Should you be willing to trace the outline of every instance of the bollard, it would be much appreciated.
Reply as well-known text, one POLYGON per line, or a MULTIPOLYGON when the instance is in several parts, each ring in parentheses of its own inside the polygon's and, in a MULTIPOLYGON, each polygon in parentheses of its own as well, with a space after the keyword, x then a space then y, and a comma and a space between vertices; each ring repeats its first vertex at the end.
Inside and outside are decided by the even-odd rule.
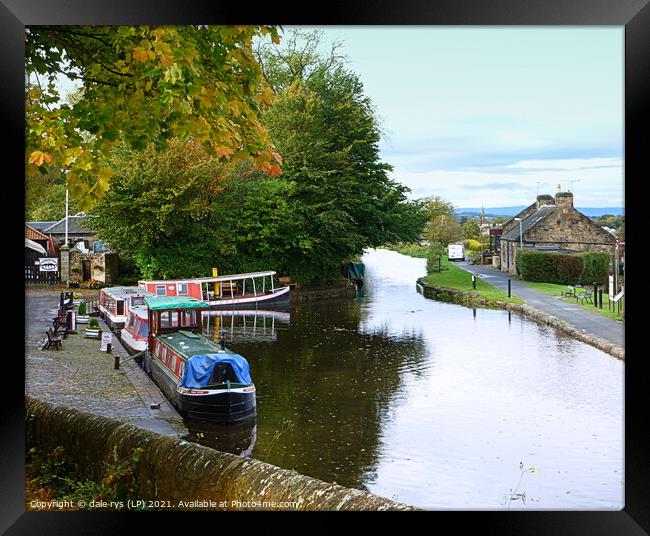
POLYGON ((601 288, 599 291, 599 308, 602 309, 603 307, 603 291, 601 288))
POLYGON ((475 289, 476 289, 476 275, 474 274, 472 274, 472 288, 475 289))
POLYGON ((109 353, 113 352, 112 351, 112 343, 108 343, 107 346, 106 352, 109 353))
MULTIPOLYGON (((119 354, 116 354, 114 357, 114 369, 117 370, 120 368, 120 359, 119 354)), ((110 345, 109 346, 110 348, 110 345)))
POLYGON ((508 298, 511 298, 511 280, 510 278, 507 280, 508 284, 508 298))
POLYGON ((598 291, 597 284, 594 284, 594 293, 593 291, 594 297, 594 307, 597 307, 598 305, 598 291))

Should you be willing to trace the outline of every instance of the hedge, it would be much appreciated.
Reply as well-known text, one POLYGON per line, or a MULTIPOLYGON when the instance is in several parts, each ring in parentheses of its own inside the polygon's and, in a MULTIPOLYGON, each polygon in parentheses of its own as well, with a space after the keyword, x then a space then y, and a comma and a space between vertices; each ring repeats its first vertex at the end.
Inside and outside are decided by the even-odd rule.
POLYGON ((596 282, 601 285, 606 282, 609 271, 609 253, 594 253, 590 252, 577 254, 567 254, 551 252, 544 252, 533 250, 525 250, 518 253, 516 265, 517 273, 523 280, 564 284, 592 284, 596 282))
POLYGON ((584 270, 580 281, 584 284, 592 284, 595 282, 602 286, 607 282, 609 273, 610 255, 607 253, 600 253, 590 252, 581 254, 584 261, 584 270))

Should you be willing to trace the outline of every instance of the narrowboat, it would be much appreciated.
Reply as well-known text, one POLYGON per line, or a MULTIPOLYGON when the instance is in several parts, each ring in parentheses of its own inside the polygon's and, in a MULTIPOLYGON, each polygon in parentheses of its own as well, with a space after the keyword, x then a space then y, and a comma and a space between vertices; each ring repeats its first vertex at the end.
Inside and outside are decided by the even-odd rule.
POLYGON ((144 280, 138 282, 139 286, 157 296, 189 296, 207 302, 212 309, 255 308, 259 306, 288 304, 290 299, 290 286, 275 287, 275 281, 276 271, 266 271, 190 279, 168 280, 144 280))
POLYGON ((219 345, 201 334, 202 321, 201 312, 210 309, 209 303, 190 297, 145 297, 145 304, 148 309, 148 348, 144 355, 143 367, 182 416, 192 421, 229 423, 241 422, 256 415, 256 390, 250 375, 249 364, 244 357, 227 349, 222 340, 219 345))
POLYGON ((100 312, 100 315, 111 329, 119 329, 123 328, 127 319, 128 312, 132 307, 144 305, 144 297, 154 295, 144 288, 138 286, 136 287, 114 287, 104 288, 100 291, 98 308, 100 312))
POLYGON ((128 352, 132 355, 146 350, 148 346, 148 327, 149 323, 148 314, 148 309, 146 305, 140 305, 129 308, 125 324, 120 333, 120 340, 128 352))

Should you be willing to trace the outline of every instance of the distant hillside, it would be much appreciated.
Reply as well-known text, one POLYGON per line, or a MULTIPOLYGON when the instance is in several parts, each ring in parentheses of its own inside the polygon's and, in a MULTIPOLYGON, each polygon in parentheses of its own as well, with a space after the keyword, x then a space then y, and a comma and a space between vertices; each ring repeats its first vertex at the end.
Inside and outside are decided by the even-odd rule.
MULTIPOLYGON (((592 217, 596 217, 608 214, 617 216, 620 215, 624 215, 624 208, 620 207, 606 207, 602 208, 586 207, 576 207, 579 211, 588 216, 592 217)), ((502 207, 492 207, 484 209, 487 217, 500 216, 513 216, 525 208, 527 207, 523 205, 522 206, 502 207)), ((458 217, 474 217, 481 213, 481 208, 459 208, 454 211, 458 217)))

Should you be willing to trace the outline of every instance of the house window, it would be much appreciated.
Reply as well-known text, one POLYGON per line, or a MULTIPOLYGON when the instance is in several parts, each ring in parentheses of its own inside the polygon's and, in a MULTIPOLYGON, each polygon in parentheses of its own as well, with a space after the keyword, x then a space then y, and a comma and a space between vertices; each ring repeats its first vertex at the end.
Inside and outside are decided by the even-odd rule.
POLYGON ((177 286, 179 296, 180 295, 187 295, 188 293, 188 285, 185 283, 179 283, 177 286))
POLYGON ((156 285, 156 295, 161 296, 166 296, 166 286, 164 285, 156 285))

